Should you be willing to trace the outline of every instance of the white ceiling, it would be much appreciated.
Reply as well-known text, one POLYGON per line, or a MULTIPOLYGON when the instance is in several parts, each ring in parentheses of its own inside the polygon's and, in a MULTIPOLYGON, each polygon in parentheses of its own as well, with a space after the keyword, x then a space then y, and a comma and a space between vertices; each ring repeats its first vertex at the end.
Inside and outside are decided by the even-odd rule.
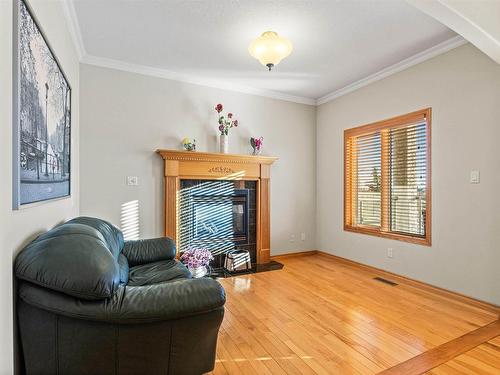
POLYGON ((351 85, 404 60, 440 45, 446 45, 450 39, 456 43, 456 34, 445 26, 402 0, 340 0, 336 1, 304 0, 196 0, 73 0, 71 12, 76 21, 85 54, 84 61, 104 65, 117 65, 132 67, 136 70, 143 68, 167 76, 197 82, 217 82, 224 87, 246 87, 257 92, 274 92, 297 101, 311 102, 351 85), (248 54, 247 48, 251 40, 267 30, 273 30, 290 39, 295 50, 270 73, 248 54))

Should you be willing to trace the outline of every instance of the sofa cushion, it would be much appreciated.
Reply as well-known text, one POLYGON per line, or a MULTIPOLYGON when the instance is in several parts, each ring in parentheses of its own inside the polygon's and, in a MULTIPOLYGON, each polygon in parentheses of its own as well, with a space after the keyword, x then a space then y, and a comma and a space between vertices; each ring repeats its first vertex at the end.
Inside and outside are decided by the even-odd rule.
POLYGON ((168 260, 130 267, 128 285, 131 286, 139 286, 155 284, 181 279, 191 278, 191 274, 185 265, 175 260, 168 260))
POLYGON ((123 248, 124 244, 124 240, 122 232, 116 227, 112 224, 106 221, 97 218, 89 217, 82 217, 84 216, 72 219, 66 223, 73 223, 86 225, 91 227, 98 231, 103 237, 107 245, 107 247, 111 252, 116 260, 118 260, 118 256, 121 252, 123 248))
POLYGON ((61 225, 40 236, 20 252, 15 261, 15 272, 17 277, 35 284, 79 298, 86 299, 101 299, 111 297, 116 291, 120 283, 120 270, 115 257, 108 247, 108 241, 95 227, 77 223, 73 221, 61 225))
POLYGON ((122 254, 120 254, 118 259, 118 263, 120 271, 120 282, 123 284, 127 284, 128 282, 129 268, 129 264, 126 257, 122 254))
POLYGON ((125 241, 122 254, 126 256, 130 266, 133 266, 165 260, 170 260, 175 258, 176 252, 176 247, 174 241, 167 237, 163 237, 159 238, 145 239, 125 241))

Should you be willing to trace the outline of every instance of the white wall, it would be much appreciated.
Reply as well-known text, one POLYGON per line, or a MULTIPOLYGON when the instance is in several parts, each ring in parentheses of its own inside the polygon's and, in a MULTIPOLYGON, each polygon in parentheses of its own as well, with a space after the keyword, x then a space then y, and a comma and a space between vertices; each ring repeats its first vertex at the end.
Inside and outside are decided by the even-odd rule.
POLYGON ((0 170, 2 174, 0 185, 0 296, 1 303, 0 318, 0 374, 13 374, 13 316, 12 265, 15 254, 31 239, 39 233, 66 219, 77 215, 79 204, 78 158, 79 116, 79 65, 77 55, 72 43, 63 12, 61 3, 45 0, 34 0, 30 1, 37 17, 70 82, 73 90, 72 119, 72 194, 71 198, 45 203, 32 208, 16 211, 12 211, 12 52, 13 2, 2 0, 0 4, 0 81, 2 86, 0 92, 0 170))
POLYGON ((498 144, 500 137, 500 67, 470 44, 466 45, 318 107, 317 117, 317 244, 319 249, 363 263, 384 269, 500 305, 500 201, 498 197, 500 186, 500 155, 498 144), (343 231, 343 130, 349 128, 406 113, 432 106, 432 228, 433 246, 428 247, 343 231), (476 186, 469 183, 470 169, 481 169, 481 183, 476 186), (394 258, 389 260, 386 256, 388 246, 394 249, 394 258))
POLYGON ((315 244, 315 107, 163 79, 132 73, 86 65, 81 65, 81 194, 81 214, 105 218, 119 226, 121 205, 132 200, 139 200, 141 238, 160 236, 163 232, 163 161, 154 151, 159 148, 179 149, 181 138, 190 137, 197 139, 198 151, 216 152, 217 136, 217 116, 213 107, 220 102, 240 120, 240 126, 230 132, 230 153, 250 153, 249 136, 264 136, 264 154, 277 156, 281 159, 273 165, 271 184, 271 254, 313 249, 315 244), (139 176, 139 187, 126 186, 126 176, 139 176), (295 233, 296 240, 293 244, 288 241, 290 233, 295 233), (306 232, 306 241, 300 241, 300 232, 306 232))

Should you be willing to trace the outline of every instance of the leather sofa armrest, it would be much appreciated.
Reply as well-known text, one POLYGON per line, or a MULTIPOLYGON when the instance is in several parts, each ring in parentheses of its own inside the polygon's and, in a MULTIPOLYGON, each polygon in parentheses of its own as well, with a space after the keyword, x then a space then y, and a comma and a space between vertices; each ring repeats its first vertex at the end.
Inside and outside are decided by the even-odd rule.
POLYGON ((164 260, 169 260, 174 258, 176 254, 176 247, 174 241, 167 237, 162 237, 160 238, 148 239, 129 241, 125 241, 122 253, 126 256, 130 266, 132 266, 164 260))
POLYGON ((73 297, 25 282, 19 286, 19 296, 24 302, 41 309, 57 314, 78 319, 97 321, 121 324, 131 324, 164 321, 202 314, 222 308, 225 302, 225 292, 219 282, 209 278, 187 279, 153 285, 134 287, 120 286, 117 292, 113 297, 97 301, 84 300, 73 297))

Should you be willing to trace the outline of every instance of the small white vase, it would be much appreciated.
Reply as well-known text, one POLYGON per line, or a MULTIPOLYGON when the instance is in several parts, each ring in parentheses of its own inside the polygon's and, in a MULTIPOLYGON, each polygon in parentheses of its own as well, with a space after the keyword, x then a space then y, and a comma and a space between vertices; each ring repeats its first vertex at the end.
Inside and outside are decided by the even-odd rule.
POLYGON ((220 135, 219 149, 220 153, 228 153, 228 135, 220 135))
POLYGON ((207 270, 206 266, 198 266, 200 267, 193 268, 189 268, 189 270, 191 273, 193 278, 200 278, 206 275, 207 274, 207 270))

